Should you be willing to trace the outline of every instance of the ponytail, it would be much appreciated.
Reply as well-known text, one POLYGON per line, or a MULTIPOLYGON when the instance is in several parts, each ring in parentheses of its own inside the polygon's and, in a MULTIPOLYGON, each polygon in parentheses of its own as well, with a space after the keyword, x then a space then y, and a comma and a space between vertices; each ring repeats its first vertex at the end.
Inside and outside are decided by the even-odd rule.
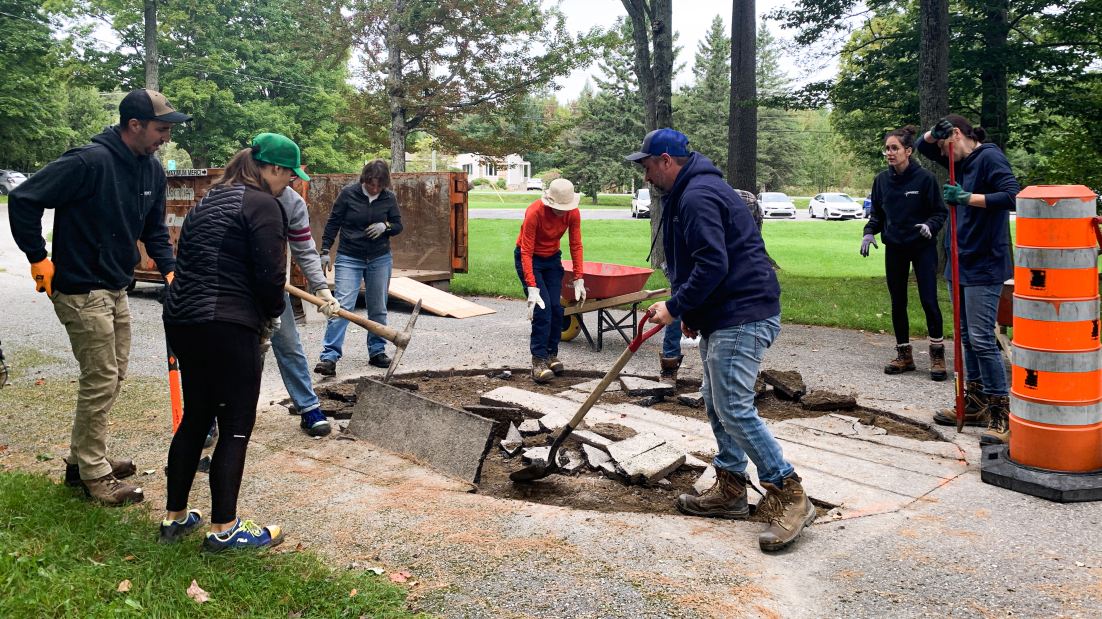
POLYGON ((943 118, 948 121, 956 128, 960 130, 962 135, 982 144, 986 142, 987 136, 986 130, 978 126, 973 126, 973 124, 962 116, 955 114, 950 114, 943 118))
POLYGON ((240 150, 227 164, 223 174, 214 184, 215 187, 230 186, 237 184, 248 185, 271 194, 271 188, 261 174, 261 168, 273 165, 253 159, 253 155, 259 151, 257 145, 240 150))

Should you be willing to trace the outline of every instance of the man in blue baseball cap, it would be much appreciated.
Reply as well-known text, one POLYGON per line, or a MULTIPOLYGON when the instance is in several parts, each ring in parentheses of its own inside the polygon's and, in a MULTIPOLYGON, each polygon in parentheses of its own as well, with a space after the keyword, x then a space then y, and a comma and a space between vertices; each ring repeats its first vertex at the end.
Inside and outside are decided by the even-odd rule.
POLYGON ((749 516, 745 471, 748 458, 753 460, 767 494, 757 508, 771 523, 758 537, 762 550, 780 550, 792 543, 817 515, 792 466, 783 457, 781 446, 761 419, 754 405, 754 385, 764 352, 780 334, 780 288, 757 227, 742 198, 723 179, 722 173, 702 154, 689 151, 687 137, 667 127, 647 134, 640 151, 626 158, 643 166, 646 180, 664 193, 661 226, 672 296, 668 301, 655 303, 651 322, 668 325, 681 317, 683 334, 695 338, 699 334, 704 377, 701 390, 719 449, 713 463, 717 473, 716 485, 698 497, 682 494, 675 504, 684 514, 742 520, 749 516))

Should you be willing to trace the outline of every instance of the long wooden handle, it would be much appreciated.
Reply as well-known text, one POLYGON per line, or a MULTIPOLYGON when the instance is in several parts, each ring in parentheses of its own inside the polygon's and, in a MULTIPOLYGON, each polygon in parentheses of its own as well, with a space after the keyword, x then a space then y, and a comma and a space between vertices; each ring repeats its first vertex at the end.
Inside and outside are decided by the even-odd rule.
MULTIPOLYGON (((408 335, 387 326, 374 322, 340 308, 338 313, 340 317, 360 326, 372 333, 394 343, 399 346, 404 346, 408 341, 408 335)), ((317 297, 289 284, 285 284, 285 290, 292 295, 319 307, 325 304, 323 300, 317 297)))

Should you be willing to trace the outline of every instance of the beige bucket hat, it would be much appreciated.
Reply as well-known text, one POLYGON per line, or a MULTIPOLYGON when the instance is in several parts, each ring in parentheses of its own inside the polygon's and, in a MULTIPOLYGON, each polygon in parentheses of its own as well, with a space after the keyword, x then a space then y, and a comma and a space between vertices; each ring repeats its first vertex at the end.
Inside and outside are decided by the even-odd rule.
POLYGON ((566 179, 560 178, 552 181, 549 185, 547 190, 543 193, 542 199, 545 205, 556 210, 564 211, 576 209, 580 202, 581 194, 574 192, 574 186, 572 182, 566 179))

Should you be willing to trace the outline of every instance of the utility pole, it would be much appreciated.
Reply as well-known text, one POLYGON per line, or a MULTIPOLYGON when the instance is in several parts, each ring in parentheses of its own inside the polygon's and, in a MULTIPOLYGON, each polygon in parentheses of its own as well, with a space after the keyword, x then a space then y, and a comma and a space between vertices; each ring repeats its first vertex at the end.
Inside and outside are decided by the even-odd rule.
POLYGON ((157 11, 156 0, 144 0, 144 9, 145 87, 151 90, 159 91, 159 61, 157 37, 157 11))

